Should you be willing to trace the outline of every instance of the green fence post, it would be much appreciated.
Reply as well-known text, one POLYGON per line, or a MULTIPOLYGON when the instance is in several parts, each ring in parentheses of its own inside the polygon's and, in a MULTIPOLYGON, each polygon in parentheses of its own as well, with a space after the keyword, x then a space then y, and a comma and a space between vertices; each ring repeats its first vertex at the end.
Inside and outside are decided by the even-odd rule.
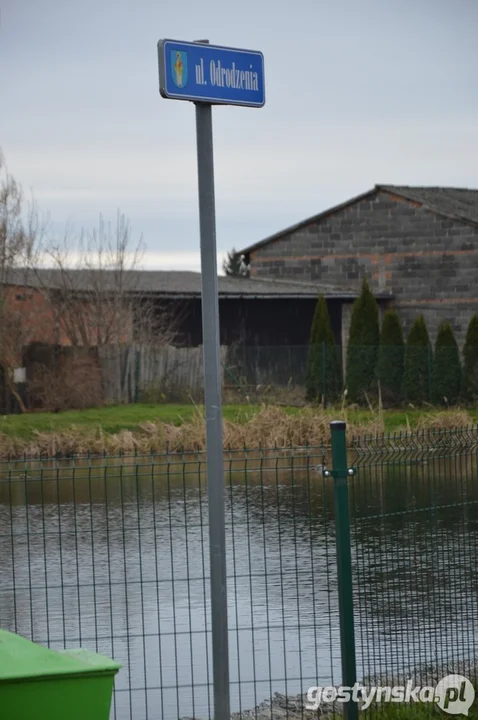
MULTIPOLYGON (((340 630, 342 677, 343 686, 353 688, 356 682, 356 662, 354 624, 350 529, 348 486, 348 477, 354 473, 348 468, 347 459, 346 436, 346 423, 342 421, 330 422, 332 454, 332 474, 334 481, 334 507, 336 538, 340 630)), ((344 704, 344 714, 347 720, 356 720, 358 716, 358 708, 357 703, 351 701, 344 704)))

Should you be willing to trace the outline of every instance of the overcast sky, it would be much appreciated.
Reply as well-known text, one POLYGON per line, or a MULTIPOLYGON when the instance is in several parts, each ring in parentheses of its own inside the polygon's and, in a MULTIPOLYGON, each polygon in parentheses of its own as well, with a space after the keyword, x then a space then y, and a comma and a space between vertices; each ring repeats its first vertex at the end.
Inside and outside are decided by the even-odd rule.
POLYGON ((209 39, 211 43, 261 50, 265 55, 266 105, 261 109, 222 107, 213 109, 218 250, 238 249, 372 187, 375 183, 424 184, 478 187, 478 0, 244 0, 232 4, 221 0, 2 0, 0 30, 0 143, 12 173, 28 188, 32 188, 41 207, 50 213, 58 230, 67 221, 77 227, 95 225, 100 214, 113 219, 118 208, 130 218, 134 233, 144 235, 150 265, 160 268, 199 269, 197 186, 194 105, 160 98, 158 90, 157 41, 165 37, 182 40, 209 39))

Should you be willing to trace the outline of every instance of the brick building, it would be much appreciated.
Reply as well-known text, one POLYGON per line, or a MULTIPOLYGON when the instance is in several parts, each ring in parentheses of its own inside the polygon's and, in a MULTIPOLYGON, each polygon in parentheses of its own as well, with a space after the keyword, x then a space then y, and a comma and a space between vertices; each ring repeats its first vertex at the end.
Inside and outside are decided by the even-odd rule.
MULTIPOLYGON (((122 280, 125 316, 120 323, 120 337, 110 335, 107 343, 115 347, 99 351, 97 339, 97 319, 109 326, 108 319, 109 296, 114 300, 117 281, 114 272, 83 270, 69 270, 67 287, 62 274, 55 270, 15 268, 10 271, 1 292, 8 309, 9 327, 12 331, 12 353, 7 366, 14 369, 19 391, 27 407, 82 407, 100 402, 113 387, 119 386, 124 394, 124 384, 131 375, 131 368, 136 368, 138 346, 146 343, 138 333, 138 319, 146 315, 158 320, 157 328, 165 317, 169 344, 179 348, 201 346, 202 340, 200 273, 172 271, 127 271, 122 280), (100 286, 105 297, 96 297, 94 290, 100 286)), ((228 369, 226 382, 237 389, 238 381, 252 386, 276 384, 301 385, 305 376, 310 329, 319 292, 325 296, 337 344, 342 342, 343 307, 350 308, 359 293, 335 288, 323 283, 275 279, 225 277, 218 277, 221 345, 228 350, 222 354, 228 369)), ((2 358, 0 358, 0 409, 3 413, 15 411, 17 406, 2 378, 2 358)), ((389 293, 378 294, 379 303, 388 303, 389 293)))
MULTIPOLYGON (((269 346, 304 346, 308 344, 312 319, 319 293, 323 294, 327 301, 333 330, 340 344, 343 306, 350 307, 358 295, 358 291, 332 287, 330 283, 300 282, 275 278, 243 278, 220 276, 218 282, 220 317, 220 339, 222 345, 269 346)), ((160 318, 162 314, 171 319, 172 343, 177 346, 199 346, 202 342, 201 305, 201 273, 186 271, 158 271, 138 270, 124 272, 124 299, 129 298, 128 313, 121 324, 120 343, 128 344, 136 339, 133 315, 142 316, 141 305, 145 304, 160 318)), ((38 270, 33 273, 24 271, 12 272, 11 283, 6 291, 10 307, 24 327, 27 341, 70 346, 72 333, 65 330, 72 325, 61 299, 57 301, 55 293, 62 291, 59 274, 53 270, 38 270)), ((73 270, 68 275, 74 288, 75 308, 74 318, 79 325, 79 315, 89 340, 88 345, 96 346, 95 311, 99 305, 98 300, 89 307, 88 298, 91 293, 91 271, 73 270)), ((115 277, 113 272, 103 271, 102 282, 105 294, 114 289, 115 277)), ((386 304, 391 296, 388 292, 377 294, 379 302, 386 304)), ((79 345, 84 344, 79 333, 79 345)), ((106 319, 108 306, 105 302, 106 319)))
POLYGON ((38 343, 63 346, 80 345, 96 346, 98 342, 98 334, 102 330, 101 325, 120 325, 121 331, 118 340, 124 343, 132 341, 133 333, 133 322, 130 308, 125 311, 121 322, 112 318, 112 302, 108 302, 108 293, 111 289, 108 283, 114 284, 114 273, 105 273, 105 299, 102 304, 95 293, 97 287, 89 281, 90 271, 69 271, 68 276, 68 291, 70 295, 68 302, 62 299, 62 294, 66 296, 65 283, 60 272, 53 270, 31 270, 23 268, 12 268, 8 273, 3 284, 2 296, 11 317, 17 318, 22 328, 24 344, 38 343))
POLYGON ((3 299, 7 306, 9 311, 22 327, 24 342, 40 342, 48 344, 67 344, 67 340, 59 327, 53 306, 44 293, 37 288, 26 285, 12 284, 3 289, 3 299))
MULTIPOLYGON (((72 333, 68 333, 66 329, 68 323, 60 315, 59 309, 44 290, 26 285, 8 285, 3 292, 4 298, 10 314, 17 318, 22 327, 22 333, 25 344, 38 343, 53 345, 72 346, 72 333)), ((95 329, 94 310, 87 301, 78 300, 75 314, 83 318, 83 326, 87 328, 86 334, 91 338, 90 345, 95 346, 95 329)), ((125 320, 120 341, 125 343, 132 340, 132 321, 128 315, 125 320)), ((80 336, 78 345, 83 344, 80 336)), ((73 319, 69 325, 75 324, 73 319)))
MULTIPOLYGON (((459 342, 463 342, 468 322, 473 313, 478 312, 478 190, 447 188, 376 185, 373 189, 271 236, 241 251, 249 265, 252 278, 277 278, 331 285, 357 292, 363 276, 367 276, 375 293, 391 295, 390 303, 399 311, 406 331, 419 313, 423 313, 433 341, 440 321, 446 320, 452 324, 459 342)), ((351 304, 343 308, 342 328, 345 338, 351 304)))

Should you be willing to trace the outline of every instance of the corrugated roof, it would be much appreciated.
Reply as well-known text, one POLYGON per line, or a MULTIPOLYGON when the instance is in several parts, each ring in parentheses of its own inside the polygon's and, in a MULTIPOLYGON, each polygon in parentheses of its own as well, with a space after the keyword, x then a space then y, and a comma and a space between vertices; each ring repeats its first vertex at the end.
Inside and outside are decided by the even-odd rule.
MULTIPOLYGON (((285 298, 304 297, 316 298, 320 294, 329 297, 352 299, 359 293, 351 292, 346 289, 316 283, 260 278, 240 278, 225 276, 218 276, 218 289, 220 297, 242 297, 246 298, 261 297, 266 298, 281 297, 285 298)), ((124 286, 129 292, 164 297, 176 297, 180 298, 197 297, 201 296, 201 276, 200 272, 184 271, 126 271, 123 277, 124 286)), ((117 277, 114 271, 103 271, 87 270, 68 270, 68 288, 78 292, 85 292, 99 286, 106 291, 114 289, 117 282, 117 277)), ((58 289, 66 287, 59 270, 27 270, 18 268, 10 272, 8 279, 10 284, 41 288, 58 289)), ((385 293, 379 297, 390 297, 390 293, 385 293)))
POLYGON ((377 184, 373 189, 352 198, 338 205, 334 206, 284 229, 239 251, 239 254, 247 254, 259 248, 309 225, 338 212, 356 203, 381 191, 400 196, 406 199, 421 203, 425 207, 435 213, 474 225, 478 225, 478 189, 442 187, 400 186, 381 184, 377 184))

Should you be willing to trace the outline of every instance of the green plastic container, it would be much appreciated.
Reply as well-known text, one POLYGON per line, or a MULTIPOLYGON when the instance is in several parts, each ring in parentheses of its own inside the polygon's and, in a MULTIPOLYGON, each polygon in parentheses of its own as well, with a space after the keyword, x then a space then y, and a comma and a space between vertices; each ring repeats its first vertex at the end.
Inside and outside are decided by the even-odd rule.
POLYGON ((62 651, 56 651, 37 645, 18 635, 0 629, 0 718, 7 720, 109 720, 114 678, 121 666, 111 659, 83 649, 62 651))

